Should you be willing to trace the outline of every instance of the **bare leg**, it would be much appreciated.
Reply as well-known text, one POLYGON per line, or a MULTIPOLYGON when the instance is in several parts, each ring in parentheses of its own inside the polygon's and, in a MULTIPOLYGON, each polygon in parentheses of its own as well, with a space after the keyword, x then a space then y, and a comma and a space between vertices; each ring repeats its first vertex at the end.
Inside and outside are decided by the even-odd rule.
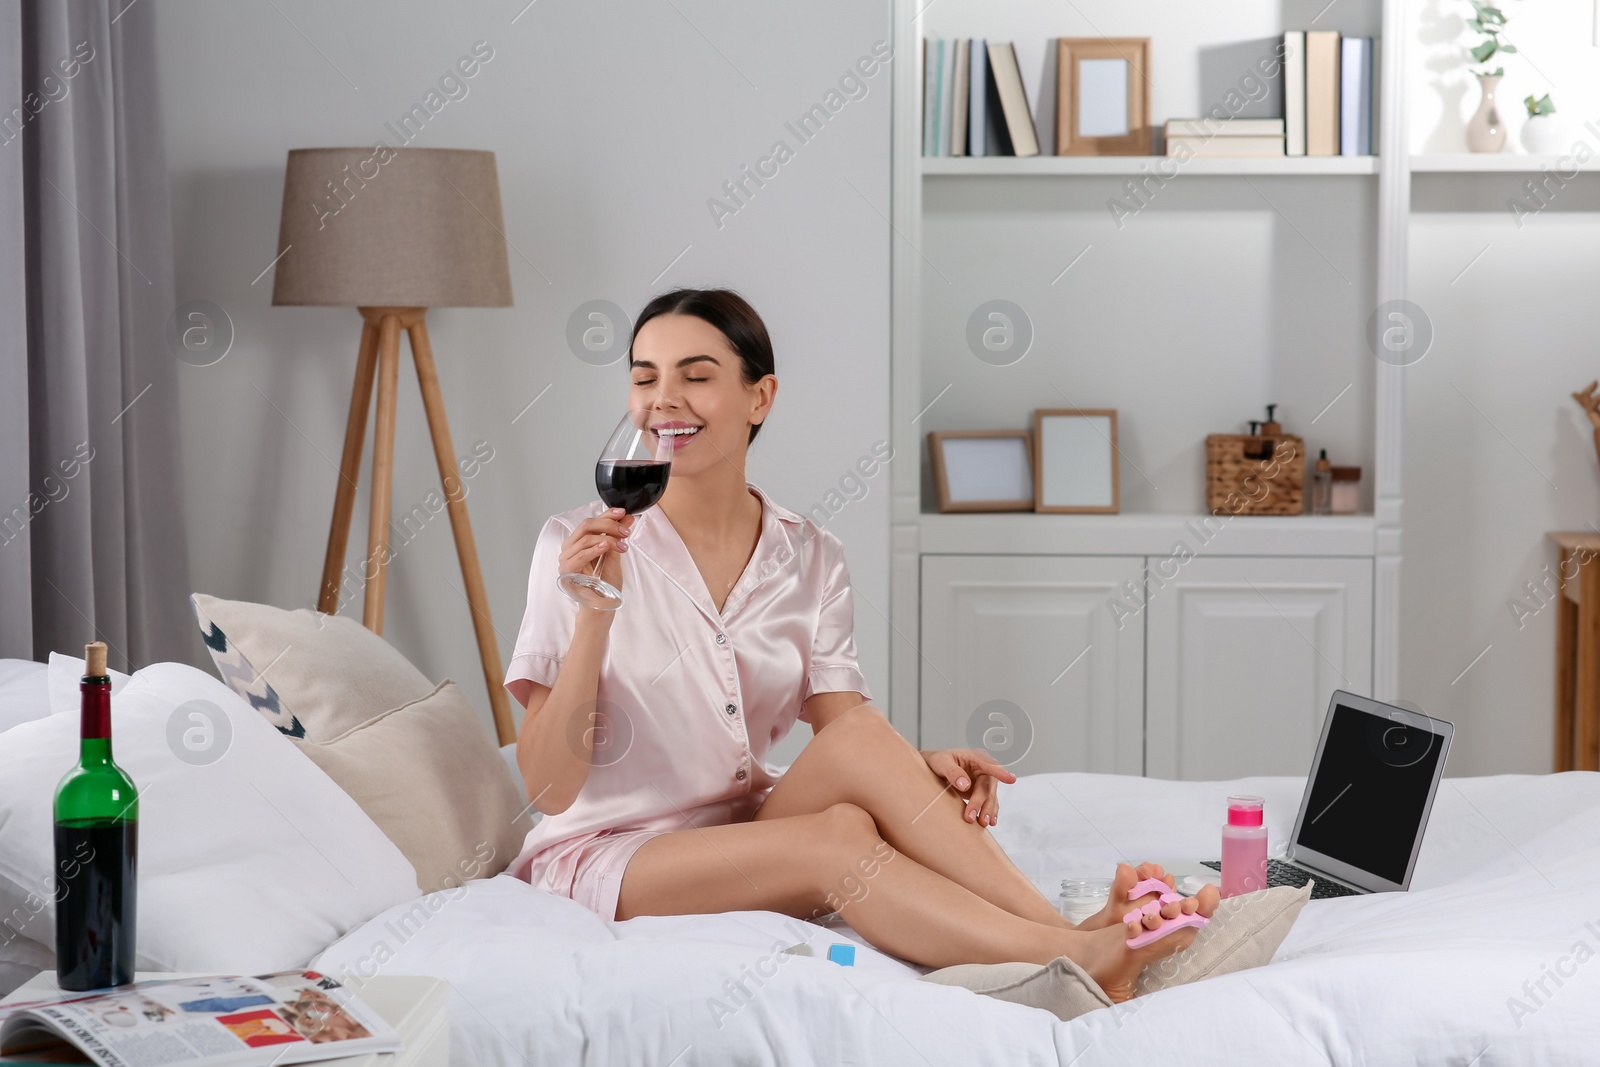
MULTIPOLYGON (((841 802, 818 813, 678 831, 653 838, 635 852, 624 873, 616 917, 769 909, 804 918, 837 908, 855 930, 876 947, 925 966, 940 967, 959 963, 1025 961, 1043 964, 1065 954, 1083 967, 1115 1001, 1130 998, 1139 972, 1150 963, 1188 947, 1195 930, 1184 929, 1137 950, 1128 950, 1124 940, 1140 929, 1137 923, 1087 932, 1031 921, 997 906, 897 850, 878 834, 873 817, 859 806, 841 802)), ((1165 905, 1167 917, 1197 910, 1195 899, 1165 905)))
POLYGON ((864 704, 839 716, 818 732, 776 784, 754 817, 755 821, 819 812, 839 803, 851 803, 870 812, 882 837, 903 854, 1012 914, 1042 924, 1072 929, 1072 925, 1013 863, 986 827, 964 819, 964 800, 930 769, 921 755, 873 705, 864 704))

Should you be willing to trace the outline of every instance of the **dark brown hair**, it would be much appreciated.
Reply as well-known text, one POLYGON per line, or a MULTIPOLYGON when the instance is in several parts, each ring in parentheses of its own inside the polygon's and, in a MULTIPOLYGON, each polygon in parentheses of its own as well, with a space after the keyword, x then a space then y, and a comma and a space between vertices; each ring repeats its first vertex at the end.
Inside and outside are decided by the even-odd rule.
MULTIPOLYGON (((740 358, 742 378, 747 385, 753 385, 767 375, 776 373, 773 349, 764 322, 749 303, 734 290, 679 288, 657 295, 639 313, 630 339, 628 364, 631 372, 633 361, 632 346, 643 326, 655 317, 668 314, 688 315, 700 319, 717 329, 740 358)), ((754 441, 761 427, 758 423, 750 427, 749 442, 754 441)))

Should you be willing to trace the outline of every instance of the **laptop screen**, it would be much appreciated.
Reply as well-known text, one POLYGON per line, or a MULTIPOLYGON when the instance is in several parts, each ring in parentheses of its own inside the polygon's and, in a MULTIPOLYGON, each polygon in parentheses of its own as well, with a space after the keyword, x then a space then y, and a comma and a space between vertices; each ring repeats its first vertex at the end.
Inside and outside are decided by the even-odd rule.
POLYGON ((1393 882, 1403 882, 1444 745, 1441 737, 1427 730, 1337 703, 1295 843, 1393 882))

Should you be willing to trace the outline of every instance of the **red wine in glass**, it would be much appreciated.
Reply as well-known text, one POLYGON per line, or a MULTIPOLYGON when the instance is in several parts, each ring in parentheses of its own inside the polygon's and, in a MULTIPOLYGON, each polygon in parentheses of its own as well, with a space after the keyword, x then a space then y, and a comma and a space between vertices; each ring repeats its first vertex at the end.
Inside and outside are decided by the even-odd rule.
POLYGON ((665 490, 671 466, 670 461, 650 460, 601 460, 596 465, 596 483, 600 498, 609 507, 618 507, 631 514, 645 510, 657 503, 665 490))
MULTIPOLYGON (((635 514, 654 506, 663 495, 668 482, 675 439, 671 433, 658 434, 651 425, 667 421, 646 410, 631 410, 620 421, 596 464, 595 478, 598 495, 609 508, 622 508, 627 514, 635 514)), ((600 561, 598 557, 591 572, 566 573, 559 576, 558 585, 567 596, 581 604, 605 610, 616 610, 623 602, 622 592, 598 576, 600 561)))

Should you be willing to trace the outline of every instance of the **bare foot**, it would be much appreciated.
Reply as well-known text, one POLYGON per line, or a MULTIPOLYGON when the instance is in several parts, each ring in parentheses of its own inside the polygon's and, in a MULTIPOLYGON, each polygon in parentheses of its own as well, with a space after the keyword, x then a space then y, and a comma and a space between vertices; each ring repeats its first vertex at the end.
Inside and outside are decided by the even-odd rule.
MULTIPOLYGON (((1113 1002, 1123 1002, 1133 997, 1139 975, 1148 965, 1182 951, 1191 945, 1197 933, 1194 927, 1179 930, 1137 949, 1130 949, 1126 942, 1144 929, 1152 929, 1161 924, 1156 915, 1142 915, 1137 919, 1098 930, 1085 932, 1074 959, 1100 986, 1113 1002)), ((1160 915, 1169 919, 1198 911, 1207 915, 1214 911, 1218 900, 1216 887, 1207 885, 1201 895, 1167 903, 1161 906, 1160 915)))
MULTIPOLYGON (((1086 931, 1102 929, 1121 924, 1123 914, 1159 899, 1158 893, 1149 893, 1130 901, 1127 893, 1139 882, 1151 877, 1163 881, 1175 892, 1175 879, 1157 863, 1142 863, 1136 868, 1126 863, 1118 863, 1106 905, 1098 912, 1078 923, 1077 929, 1086 931)), ((1203 900, 1199 913, 1208 917, 1214 912, 1220 891, 1206 904, 1203 890, 1195 899, 1203 900)))

